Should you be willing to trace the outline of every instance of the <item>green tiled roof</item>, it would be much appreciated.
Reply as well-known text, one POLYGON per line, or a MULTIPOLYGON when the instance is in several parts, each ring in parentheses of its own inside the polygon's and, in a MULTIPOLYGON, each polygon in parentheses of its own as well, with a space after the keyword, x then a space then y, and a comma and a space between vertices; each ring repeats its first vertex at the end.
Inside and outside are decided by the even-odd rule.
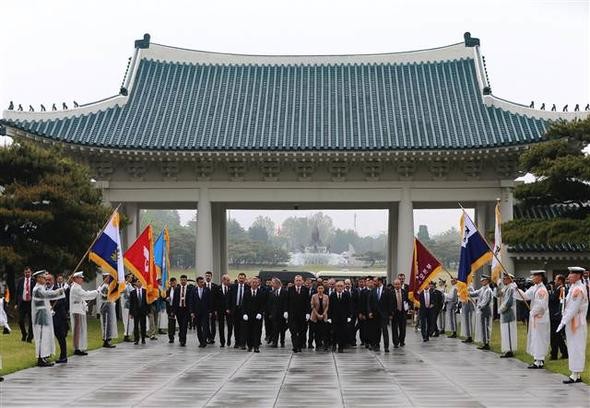
POLYGON ((126 103, 79 115, 45 120, 13 118, 2 121, 7 125, 48 139, 80 145, 120 149, 135 149, 169 151, 243 151, 254 150, 287 151, 332 150, 340 151, 411 150, 460 150, 521 145, 540 141, 548 122, 484 104, 474 57, 442 61, 411 63, 332 63, 325 64, 185 63, 141 58, 126 103))

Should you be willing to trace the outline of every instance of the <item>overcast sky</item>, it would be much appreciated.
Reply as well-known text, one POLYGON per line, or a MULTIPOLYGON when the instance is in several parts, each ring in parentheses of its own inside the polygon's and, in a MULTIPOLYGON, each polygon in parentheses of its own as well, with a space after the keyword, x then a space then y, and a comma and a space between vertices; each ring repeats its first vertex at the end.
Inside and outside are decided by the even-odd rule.
MULTIPOLYGON (((89 103, 118 93, 128 59, 132 54, 134 40, 149 32, 154 42, 188 48, 213 51, 260 54, 332 54, 392 52, 435 47, 461 42, 465 31, 481 39, 481 49, 486 61, 493 93, 500 97, 528 105, 532 100, 560 106, 590 103, 590 9, 588 0, 527 1, 523 0, 418 1, 360 1, 330 0, 266 1, 258 0, 236 1, 220 0, 210 1, 111 1, 34 1, 3 1, 0 29, 0 108, 5 109, 11 100, 23 106, 67 102, 89 103)), ((457 224, 458 212, 421 212, 415 216, 415 224, 427 223, 432 231, 441 231, 457 224)), ((372 234, 384 230, 385 212, 363 212, 363 221, 357 218, 360 233, 372 234)), ((334 215, 337 226, 352 226, 353 213, 338 214, 334 215)), ((254 218, 253 214, 239 214, 241 222, 247 225, 254 218)), ((277 221, 289 214, 277 214, 277 221)))

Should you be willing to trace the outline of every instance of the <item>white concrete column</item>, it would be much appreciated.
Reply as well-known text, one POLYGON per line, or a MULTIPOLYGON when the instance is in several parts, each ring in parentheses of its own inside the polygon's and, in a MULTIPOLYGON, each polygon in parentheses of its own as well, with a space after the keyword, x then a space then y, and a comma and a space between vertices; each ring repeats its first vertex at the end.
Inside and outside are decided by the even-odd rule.
POLYGON ((402 190, 401 199, 398 206, 398 217, 397 222, 398 226, 397 231, 397 251, 396 258, 397 258, 395 275, 404 272, 409 278, 411 264, 413 245, 414 232, 413 209, 413 204, 411 198, 411 191, 409 187, 404 187, 402 190))
POLYGON ((392 203, 388 209, 388 213, 387 258, 387 279, 388 283, 392 283, 396 275, 397 277, 397 261, 396 257, 398 241, 398 203, 392 203))
POLYGON ((140 232, 139 230, 140 226, 140 210, 138 204, 129 202, 125 204, 125 213, 129 219, 129 223, 126 227, 125 232, 126 241, 126 246, 125 250, 129 248, 133 244, 137 238, 140 232))
POLYGON ((214 203, 212 206, 212 222, 213 244, 213 280, 217 283, 221 281, 221 275, 227 272, 227 265, 226 234, 226 214, 225 209, 222 204, 214 203))
MULTIPOLYGON (((502 222, 505 223, 513 219, 513 207, 514 203, 513 194, 513 190, 514 182, 510 180, 511 181, 501 182, 502 188, 501 187, 500 206, 500 211, 502 215, 502 222)), ((502 262, 509 273, 515 275, 515 269, 514 260, 510 256, 506 249, 506 245, 504 245, 502 256, 502 262)))
POLYGON ((206 187, 200 189, 197 211, 197 221, 196 225, 197 229, 196 234, 196 270, 197 276, 202 275, 209 270, 213 271, 213 236, 211 203, 209 199, 209 191, 206 187))

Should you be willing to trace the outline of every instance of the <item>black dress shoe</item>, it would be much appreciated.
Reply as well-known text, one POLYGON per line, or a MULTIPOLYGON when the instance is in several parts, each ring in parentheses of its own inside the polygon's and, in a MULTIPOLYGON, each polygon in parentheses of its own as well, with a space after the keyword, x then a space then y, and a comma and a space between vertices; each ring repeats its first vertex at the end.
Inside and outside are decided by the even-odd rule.
POLYGON ((234 346, 235 349, 238 349, 239 347, 238 343, 237 345, 236 343, 234 346))
POLYGON ((514 357, 513 353, 509 351, 504 354, 499 357, 501 358, 509 358, 514 357))
POLYGON ((283 348, 285 347, 285 344, 283 343, 281 343, 280 347, 283 348))
POLYGON ((260 351, 258 347, 256 347, 255 349, 254 347, 254 352, 257 353, 261 352, 260 351))
POLYGON ((103 342, 103 346, 101 347, 106 348, 115 348, 116 346, 112 344, 108 341, 104 341, 106 342, 103 342))
POLYGON ((402 342, 401 344, 400 342, 400 347, 404 347, 405 345, 406 344, 402 342))
POLYGON ((472 337, 469 337, 461 342, 465 343, 473 343, 473 341, 472 337))
POLYGON ((182 342, 180 344, 181 347, 185 347, 186 345, 186 343, 182 342))
POLYGON ((482 346, 478 347, 479 350, 490 350, 490 348, 489 344, 485 344, 482 346))
POLYGON ((220 344, 220 348, 225 348, 225 346, 222 342, 222 344, 220 344))
POLYGON ((534 364, 531 364, 526 368, 531 369, 541 369, 545 366, 541 365, 539 366, 533 363, 534 364))
POLYGON ((397 349, 399 346, 396 344, 394 344, 394 348, 397 349))
POLYGON ((54 365, 54 363, 48 361, 47 359, 43 358, 38 358, 37 366, 42 367, 50 367, 54 365))
POLYGON ((298 351, 298 349, 297 348, 293 348, 292 351, 293 353, 297 353, 298 351))
POLYGON ((75 355, 84 356, 88 355, 88 353, 84 351, 79 350, 75 350, 74 353, 75 355))
POLYGON ((570 377, 569 377, 565 380, 563 380, 563 383, 566 384, 581 383, 583 379, 579 378, 575 380, 574 380, 570 377))
POLYGON ((390 350, 387 348, 385 349, 384 350, 385 353, 389 353, 390 350))
POLYGON ((139 343, 139 341, 135 341, 134 344, 134 345, 138 345, 139 343))
POLYGON ((57 364, 64 364, 68 362, 67 358, 61 358, 57 360, 54 362, 57 364))
POLYGON ((169 339, 169 343, 174 343, 174 340, 173 339, 169 339))
POLYGON ((142 339, 141 342, 141 344, 146 344, 146 343, 145 339, 142 339))

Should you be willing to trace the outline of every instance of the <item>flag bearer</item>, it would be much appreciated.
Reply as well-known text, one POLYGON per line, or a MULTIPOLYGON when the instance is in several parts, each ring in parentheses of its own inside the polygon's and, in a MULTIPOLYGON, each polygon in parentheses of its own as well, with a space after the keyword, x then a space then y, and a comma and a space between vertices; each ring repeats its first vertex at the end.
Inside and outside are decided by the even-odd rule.
POLYGON ((108 299, 109 285, 113 278, 111 276, 108 272, 103 272, 102 275, 104 280, 98 290, 102 300, 100 308, 101 324, 103 344, 103 347, 108 348, 115 348, 116 346, 111 343, 111 339, 118 337, 117 321, 116 314, 116 304, 108 299))
POLYGON ((480 280, 482 287, 474 291, 469 291, 469 296, 478 298, 477 306, 477 310, 480 314, 480 320, 479 322, 482 335, 482 340, 483 345, 477 348, 484 350, 490 350, 489 342, 490 340, 490 326, 491 312, 492 292, 489 286, 490 278, 488 275, 482 275, 480 280))
POLYGON ((70 313, 72 333, 74 350, 74 354, 83 356, 87 355, 86 351, 87 347, 87 324, 86 315, 88 308, 86 301, 94 299, 99 295, 97 290, 86 291, 81 285, 84 281, 84 276, 82 271, 73 273, 72 278, 73 282, 70 289, 70 313))
POLYGON ((499 284, 497 294, 501 302, 498 308, 500 316, 501 350, 504 354, 500 358, 509 358, 514 356, 514 353, 517 349, 517 336, 516 313, 516 299, 514 298, 517 287, 513 281, 513 277, 511 274, 504 272, 502 280, 499 284))

